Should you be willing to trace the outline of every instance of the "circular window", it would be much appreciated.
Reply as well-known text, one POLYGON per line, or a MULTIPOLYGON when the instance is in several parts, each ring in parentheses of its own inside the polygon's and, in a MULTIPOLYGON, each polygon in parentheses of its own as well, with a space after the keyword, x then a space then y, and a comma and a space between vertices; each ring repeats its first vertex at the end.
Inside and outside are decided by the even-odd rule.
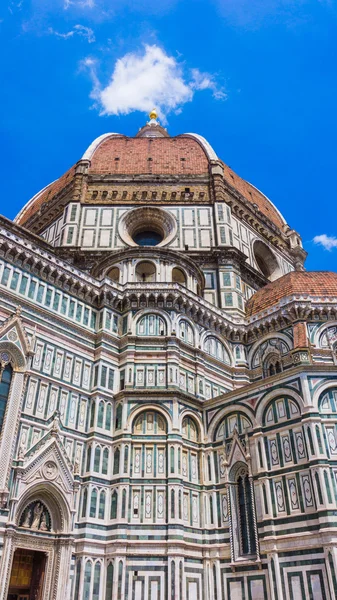
POLYGON ((253 251, 256 264, 259 270, 265 277, 271 281, 273 281, 281 276, 280 268, 277 260, 275 256, 272 252, 267 245, 260 241, 255 241, 253 248, 253 251))
POLYGON ((173 215, 163 209, 156 207, 139 207, 141 208, 131 209, 124 214, 119 224, 119 234, 122 240, 129 246, 163 246, 168 244, 175 237, 177 229, 177 225, 173 215))
POLYGON ((134 234, 133 236, 133 240, 137 245, 142 246, 156 246, 163 240, 163 236, 159 233, 155 231, 145 230, 134 234))

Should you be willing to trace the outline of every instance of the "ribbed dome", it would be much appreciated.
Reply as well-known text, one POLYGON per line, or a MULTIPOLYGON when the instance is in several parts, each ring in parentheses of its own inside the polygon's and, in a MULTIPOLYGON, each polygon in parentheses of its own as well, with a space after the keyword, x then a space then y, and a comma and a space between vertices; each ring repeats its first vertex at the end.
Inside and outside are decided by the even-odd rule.
MULTIPOLYGON (((143 133, 133 138, 114 133, 107 133, 93 141, 82 157, 81 161, 87 161, 89 175, 150 175, 167 176, 208 176, 210 171, 210 163, 216 162, 222 165, 224 172, 224 178, 227 184, 241 195, 273 223, 280 230, 286 223, 282 216, 270 200, 252 185, 235 174, 228 166, 220 162, 212 147, 203 137, 196 134, 185 134, 175 137, 170 137, 166 133, 158 137, 148 137, 143 133)), ((76 164, 62 176, 35 195, 23 208, 15 219, 18 224, 25 225, 34 214, 38 212, 42 205, 48 202, 66 188, 70 189, 74 181, 76 164)))

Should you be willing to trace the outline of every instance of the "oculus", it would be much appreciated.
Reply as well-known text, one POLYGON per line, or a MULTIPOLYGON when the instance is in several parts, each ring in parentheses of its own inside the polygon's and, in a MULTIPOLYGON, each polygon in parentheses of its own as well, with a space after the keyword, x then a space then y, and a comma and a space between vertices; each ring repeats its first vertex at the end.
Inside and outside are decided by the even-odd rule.
POLYGON ((176 235, 177 229, 177 224, 172 214, 165 210, 157 207, 151 207, 145 206, 127 211, 123 216, 119 224, 119 235, 126 245, 133 247, 140 246, 164 246, 170 243, 176 235))

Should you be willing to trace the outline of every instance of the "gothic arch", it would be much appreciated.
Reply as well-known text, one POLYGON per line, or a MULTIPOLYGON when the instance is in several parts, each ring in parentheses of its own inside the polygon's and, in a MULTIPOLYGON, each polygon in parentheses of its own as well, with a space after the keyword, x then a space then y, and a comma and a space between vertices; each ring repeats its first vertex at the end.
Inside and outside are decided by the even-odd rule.
POLYGON ((27 368, 26 358, 20 349, 13 342, 0 340, 0 357, 2 353, 7 353, 12 358, 11 363, 13 367, 14 372, 25 372, 27 368))
POLYGON ((52 525, 52 533, 69 533, 72 527, 71 518, 71 511, 59 488, 52 483, 47 481, 44 481, 38 484, 32 484, 24 493, 16 505, 13 517, 17 527, 19 526, 20 519, 26 507, 31 503, 35 501, 41 501, 46 507, 50 514, 52 525))
POLYGON ((217 429, 221 422, 225 417, 234 412, 238 412, 243 414, 247 419, 251 421, 253 429, 257 424, 257 423, 252 410, 248 407, 241 405, 235 405, 235 409, 233 406, 229 406, 221 410, 214 416, 209 425, 208 430, 208 436, 207 434, 208 441, 214 441, 214 436, 217 429))
POLYGON ((280 340, 282 342, 287 346, 288 350, 291 350, 293 345, 291 341, 285 334, 280 333, 274 334, 276 333, 271 333, 256 341, 252 347, 249 353, 247 358, 250 370, 253 367, 253 360, 257 351, 261 345, 269 340, 274 339, 280 340))
POLYGON ((279 388, 266 393, 265 395, 261 397, 257 404, 255 416, 256 422, 261 425, 263 416, 268 404, 273 400, 279 398, 283 396, 289 397, 297 403, 302 414, 305 407, 304 401, 300 394, 289 388, 279 388))
POLYGON ((240 460, 235 462, 230 466, 228 476, 228 482, 231 483, 235 483, 239 472, 241 469, 245 469, 248 474, 249 470, 249 468, 248 463, 242 460, 240 460))

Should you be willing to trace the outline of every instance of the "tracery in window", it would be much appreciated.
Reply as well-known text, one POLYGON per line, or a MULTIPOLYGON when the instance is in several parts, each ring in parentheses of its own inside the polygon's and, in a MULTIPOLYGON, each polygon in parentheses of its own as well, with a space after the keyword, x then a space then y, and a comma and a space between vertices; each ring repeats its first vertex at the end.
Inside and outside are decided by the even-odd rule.
POLYGON ((266 378, 282 372, 283 370, 282 360, 279 353, 271 353, 264 359, 263 364, 263 374, 264 378, 266 378))
POLYGON ((1 432, 9 394, 12 377, 13 371, 11 364, 9 362, 10 358, 7 353, 3 352, 1 355, 0 376, 0 432, 1 432))
POLYGON ((194 332, 192 326, 184 319, 179 322, 178 328, 178 332, 179 338, 183 340, 185 342, 191 345, 194 345, 194 332))
POLYGON ((166 324, 165 320, 157 314, 148 314, 139 319, 137 323, 137 335, 142 336, 153 336, 166 335, 167 331, 166 324))
POLYGON ((116 490, 113 490, 111 497, 111 504, 110 515, 110 519, 116 519, 117 517, 117 509, 118 495, 116 490))
POLYGON ((231 541, 235 560, 245 557, 256 558, 256 551, 257 547, 256 532, 254 514, 255 509, 254 504, 254 492, 252 479, 249 475, 247 466, 243 463, 236 463, 231 470, 230 478, 231 482, 230 489, 231 515, 231 541))
POLYGON ((255 368, 259 366, 270 356, 276 354, 281 357, 288 353, 290 349, 290 340, 289 345, 279 338, 271 338, 262 343, 255 351, 251 360, 251 368, 255 368))
POLYGON ((213 336, 208 336, 204 343, 204 349, 206 353, 220 361, 230 365, 230 358, 228 353, 223 343, 217 338, 213 336))

